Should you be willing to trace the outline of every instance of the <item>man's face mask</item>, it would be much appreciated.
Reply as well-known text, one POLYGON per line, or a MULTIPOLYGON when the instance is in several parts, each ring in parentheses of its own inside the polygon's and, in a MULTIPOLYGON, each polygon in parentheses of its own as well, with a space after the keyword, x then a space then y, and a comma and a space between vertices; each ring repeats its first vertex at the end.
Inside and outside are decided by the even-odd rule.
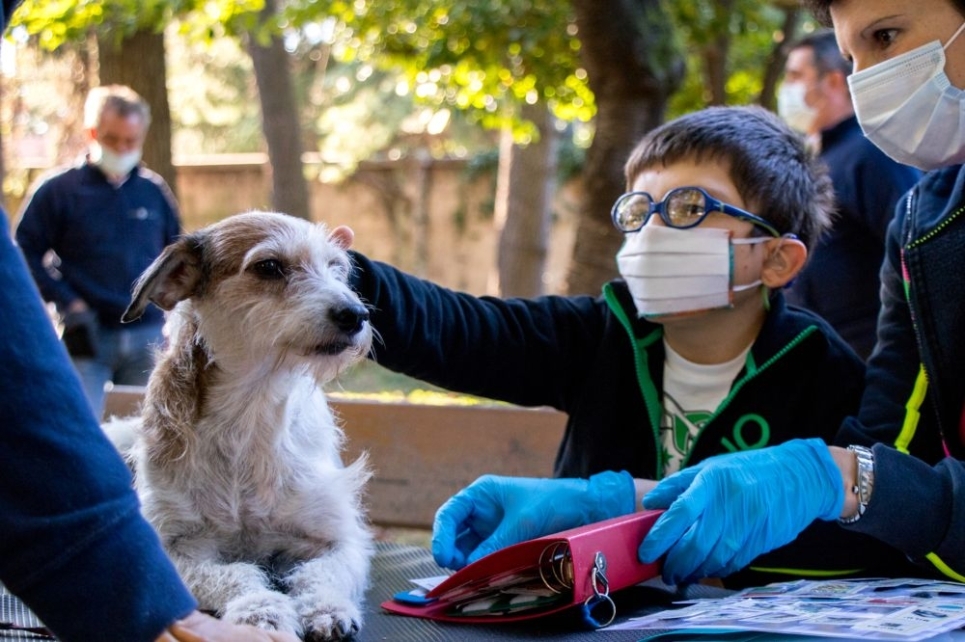
POLYGON ((779 89, 777 99, 778 114, 791 128, 802 133, 810 133, 815 121, 817 113, 815 108, 808 105, 805 98, 808 88, 803 82, 785 82, 779 89))
POLYGON ((945 51, 965 28, 964 22, 944 46, 937 40, 851 75, 848 79, 857 118, 867 138, 894 160, 924 170, 965 162, 965 91, 952 86, 945 72, 945 51))
POLYGON ((123 154, 119 154, 95 142, 90 147, 89 157, 91 163, 97 166, 106 174, 113 177, 119 177, 126 176, 140 162, 142 151, 138 149, 123 154))

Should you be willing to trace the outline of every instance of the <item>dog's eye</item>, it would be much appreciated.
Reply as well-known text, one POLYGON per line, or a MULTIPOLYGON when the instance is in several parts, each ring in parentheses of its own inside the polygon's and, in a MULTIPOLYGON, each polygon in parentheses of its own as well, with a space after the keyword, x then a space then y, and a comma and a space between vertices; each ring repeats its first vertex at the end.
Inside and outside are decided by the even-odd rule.
POLYGON ((267 280, 272 280, 283 279, 285 276, 284 266, 280 261, 273 259, 265 259, 254 264, 248 269, 259 278, 267 280))

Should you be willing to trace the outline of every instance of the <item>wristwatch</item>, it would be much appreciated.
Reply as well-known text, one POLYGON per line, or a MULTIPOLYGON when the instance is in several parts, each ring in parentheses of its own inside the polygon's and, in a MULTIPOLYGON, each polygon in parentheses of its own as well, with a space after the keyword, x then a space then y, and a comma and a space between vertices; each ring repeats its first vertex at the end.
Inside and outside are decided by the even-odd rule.
POLYGON ((857 466, 856 483, 852 486, 852 491, 858 498, 858 508, 856 514, 843 518, 839 518, 839 522, 846 525, 855 523, 862 517, 870 501, 874 486, 875 464, 873 451, 863 446, 850 445, 847 449, 855 454, 857 466))

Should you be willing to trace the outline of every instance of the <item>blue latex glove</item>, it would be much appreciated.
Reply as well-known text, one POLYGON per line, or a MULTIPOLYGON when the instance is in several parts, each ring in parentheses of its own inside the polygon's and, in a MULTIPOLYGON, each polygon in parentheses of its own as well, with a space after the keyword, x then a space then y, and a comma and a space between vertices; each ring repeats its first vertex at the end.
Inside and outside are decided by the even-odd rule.
POLYGON ((645 509, 668 508, 648 534, 639 549, 639 560, 649 564, 665 553, 663 579, 670 584, 691 582, 703 577, 723 577, 745 567, 757 556, 790 542, 815 519, 832 520, 839 516, 844 504, 844 491, 841 474, 821 439, 793 440, 774 447, 714 457, 679 472, 660 482, 642 501, 645 509))
POLYGON ((634 481, 628 472, 604 472, 591 476, 588 480, 579 478, 553 479, 509 477, 490 475, 483 476, 450 498, 436 513, 433 529, 432 552, 436 562, 442 567, 458 569, 506 546, 575 527, 630 513, 635 510, 636 497, 634 481))

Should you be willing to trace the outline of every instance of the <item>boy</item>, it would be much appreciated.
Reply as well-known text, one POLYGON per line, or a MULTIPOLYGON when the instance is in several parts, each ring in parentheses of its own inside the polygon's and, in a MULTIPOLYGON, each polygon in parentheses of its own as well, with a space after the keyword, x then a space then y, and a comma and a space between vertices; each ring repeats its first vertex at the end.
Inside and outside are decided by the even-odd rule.
MULTIPOLYGON (((803 268, 809 248, 827 224, 832 201, 830 182, 805 150, 802 140, 766 109, 748 108, 710 108, 669 122, 646 136, 627 162, 627 193, 615 204, 612 216, 627 238, 617 258, 622 278, 605 285, 602 297, 579 296, 505 300, 455 293, 356 255, 355 286, 372 308, 372 322, 382 338, 372 357, 382 365, 449 389, 529 406, 549 405, 569 415, 554 471, 556 476, 587 479, 543 480, 484 477, 452 498, 437 514, 432 550, 440 565, 456 568, 514 542, 632 511, 656 479, 715 454, 758 448, 805 435, 832 438, 835 424, 858 405, 863 364, 825 322, 810 313, 786 307, 780 290, 803 268)), ((853 559, 829 560, 822 570, 854 567, 853 559)))

